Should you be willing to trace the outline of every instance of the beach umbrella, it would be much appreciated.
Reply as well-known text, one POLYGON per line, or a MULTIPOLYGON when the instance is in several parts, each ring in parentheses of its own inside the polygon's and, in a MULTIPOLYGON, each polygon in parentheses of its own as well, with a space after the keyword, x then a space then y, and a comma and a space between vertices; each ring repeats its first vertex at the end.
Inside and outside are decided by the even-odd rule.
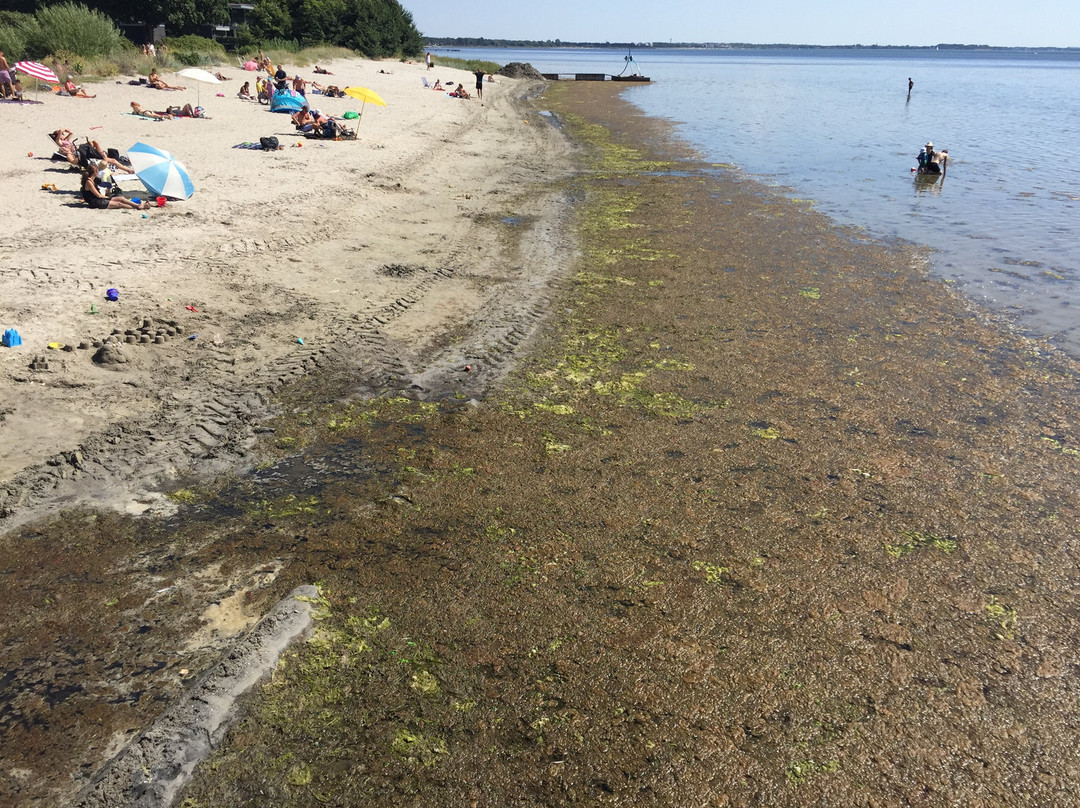
MULTIPOLYGON (((22 61, 15 64, 15 69, 19 72, 24 73, 52 85, 59 83, 59 79, 53 71, 41 63, 29 61, 22 61)), ((39 91, 39 85, 35 81, 35 95, 39 91)))
POLYGON ((378 106, 387 106, 386 102, 376 93, 372 90, 362 87, 356 86, 354 87, 347 87, 342 91, 349 97, 362 101, 362 107, 358 117, 362 119, 363 110, 367 103, 372 103, 378 106))
POLYGON ((197 90, 197 103, 201 103, 201 83, 220 84, 221 82, 215 75, 205 70, 197 68, 186 68, 177 72, 177 75, 190 79, 199 83, 197 90))
POLYGON ((188 199, 194 192, 194 186, 185 167, 170 153, 139 141, 128 149, 128 157, 136 175, 149 192, 155 195, 175 199, 188 199))

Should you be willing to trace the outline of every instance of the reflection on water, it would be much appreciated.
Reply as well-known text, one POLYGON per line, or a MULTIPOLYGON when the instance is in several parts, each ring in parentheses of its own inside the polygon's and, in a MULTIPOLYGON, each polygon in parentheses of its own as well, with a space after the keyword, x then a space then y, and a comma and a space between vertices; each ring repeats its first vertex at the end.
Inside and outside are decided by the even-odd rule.
MULTIPOLYGON (((871 233, 928 245, 935 251, 934 268, 974 298, 1004 312, 1023 311, 1022 325, 1080 356, 1080 331, 1071 310, 1080 303, 1080 251, 1075 224, 1080 208, 1080 159, 1076 147, 1076 121, 1080 119, 1080 54, 914 50, 656 50, 635 51, 635 59, 654 82, 625 89, 626 97, 649 114, 677 121, 678 131, 712 162, 728 162, 803 199, 813 199, 816 208, 842 222, 867 228, 871 233), (910 172, 920 148, 928 140, 950 153, 948 180, 909 192, 910 172), (1037 262, 1044 268, 1003 288, 998 270, 1009 262, 1037 262)), ((463 49, 455 57, 529 62, 543 72, 620 72, 625 61, 623 50, 541 49, 463 49)))

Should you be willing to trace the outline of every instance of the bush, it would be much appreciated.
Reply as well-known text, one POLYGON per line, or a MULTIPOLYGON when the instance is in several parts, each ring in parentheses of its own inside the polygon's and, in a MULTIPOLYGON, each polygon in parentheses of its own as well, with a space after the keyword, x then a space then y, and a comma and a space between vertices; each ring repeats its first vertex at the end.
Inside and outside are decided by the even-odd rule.
MULTIPOLYGON (((154 65, 154 60, 143 55, 139 49, 133 47, 123 53, 116 56, 115 60, 119 74, 126 75, 148 75, 151 69, 154 65)), ((92 64, 90 70, 94 71, 94 68, 92 64)))
POLYGON ((274 38, 264 42, 262 49, 268 56, 273 52, 282 52, 292 54, 299 52, 300 48, 300 44, 295 40, 290 40, 278 38, 274 38))
POLYGON ((495 74, 500 70, 502 66, 494 62, 475 59, 468 60, 452 57, 437 55, 437 66, 443 66, 466 70, 470 72, 474 72, 479 69, 483 69, 487 73, 495 74))
POLYGON ((109 56, 122 51, 130 44, 109 17, 80 4, 65 3, 57 5, 41 7, 35 14, 37 26, 26 45, 26 51, 37 57, 68 51, 83 57, 100 57, 109 56))
POLYGON ((249 25, 244 24, 240 24, 235 27, 235 48, 238 53, 247 53, 257 49, 258 41, 249 25))
POLYGON ((220 43, 197 35, 185 35, 174 37, 170 37, 164 40, 167 55, 182 65, 191 66, 214 64, 220 63, 226 59, 226 51, 220 43))
POLYGON ((0 12, 0 50, 4 51, 9 62, 20 60, 26 52, 28 41, 36 34, 37 22, 33 15, 13 12, 0 12))

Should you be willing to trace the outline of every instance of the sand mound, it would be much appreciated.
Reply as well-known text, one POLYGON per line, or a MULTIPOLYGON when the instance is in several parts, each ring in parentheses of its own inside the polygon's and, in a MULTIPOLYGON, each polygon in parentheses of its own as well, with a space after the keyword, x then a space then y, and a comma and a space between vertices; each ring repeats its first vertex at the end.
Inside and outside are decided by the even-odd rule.
POLYGON ((543 80, 544 76, 530 64, 526 63, 513 62, 506 65, 498 71, 497 75, 515 79, 522 79, 543 80))

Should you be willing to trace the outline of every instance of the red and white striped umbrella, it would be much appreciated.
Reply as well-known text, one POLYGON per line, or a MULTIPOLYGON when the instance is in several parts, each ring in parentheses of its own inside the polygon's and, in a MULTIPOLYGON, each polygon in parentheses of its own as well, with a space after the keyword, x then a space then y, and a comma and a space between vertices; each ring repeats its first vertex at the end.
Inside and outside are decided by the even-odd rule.
POLYGON ((59 82, 59 78, 47 67, 40 63, 28 61, 22 61, 15 64, 15 69, 21 73, 24 73, 46 82, 53 84, 59 82))

